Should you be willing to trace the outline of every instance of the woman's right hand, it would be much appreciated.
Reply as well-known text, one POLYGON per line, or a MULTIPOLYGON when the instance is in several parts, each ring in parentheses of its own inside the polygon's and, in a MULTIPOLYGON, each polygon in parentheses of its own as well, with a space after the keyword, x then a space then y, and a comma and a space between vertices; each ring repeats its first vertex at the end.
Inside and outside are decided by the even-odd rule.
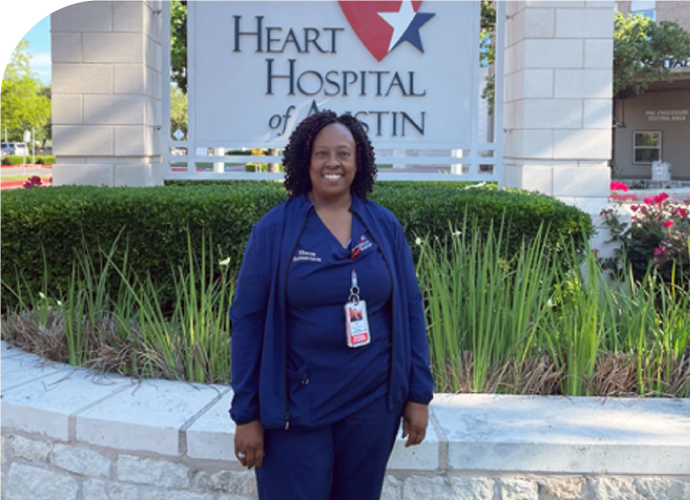
POLYGON ((261 467, 264 455, 264 431, 259 419, 246 424, 236 426, 234 444, 235 450, 235 454, 242 465, 250 469, 253 467, 261 467))

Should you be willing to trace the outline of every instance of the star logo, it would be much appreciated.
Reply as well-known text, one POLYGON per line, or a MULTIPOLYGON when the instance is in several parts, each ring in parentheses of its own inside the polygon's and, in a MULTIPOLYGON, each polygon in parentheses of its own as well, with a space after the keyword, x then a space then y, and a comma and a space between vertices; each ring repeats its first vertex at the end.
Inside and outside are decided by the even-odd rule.
POLYGON ((399 1, 355 1, 339 0, 339 4, 355 33, 372 55, 380 62, 389 53, 403 43, 408 42, 424 54, 424 50, 419 30, 436 14, 419 12, 422 1, 403 0, 399 1))

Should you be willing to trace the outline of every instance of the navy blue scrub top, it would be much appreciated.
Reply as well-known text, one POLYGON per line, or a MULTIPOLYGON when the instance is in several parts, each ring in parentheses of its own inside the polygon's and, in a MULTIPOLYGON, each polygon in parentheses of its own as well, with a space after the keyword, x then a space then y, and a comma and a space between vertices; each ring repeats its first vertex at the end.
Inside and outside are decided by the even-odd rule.
POLYGON ((359 218, 353 213, 351 240, 347 248, 343 247, 318 216, 315 211, 311 211, 290 264, 287 283, 288 375, 291 426, 313 428, 331 424, 364 409, 385 412, 389 377, 391 334, 391 305, 392 283, 388 268, 380 252, 359 218), (351 284, 351 274, 353 267, 356 271, 361 300, 366 301, 372 343, 355 349, 347 346, 344 305, 348 300, 351 284), (358 245, 360 250, 353 259, 352 252, 358 245))

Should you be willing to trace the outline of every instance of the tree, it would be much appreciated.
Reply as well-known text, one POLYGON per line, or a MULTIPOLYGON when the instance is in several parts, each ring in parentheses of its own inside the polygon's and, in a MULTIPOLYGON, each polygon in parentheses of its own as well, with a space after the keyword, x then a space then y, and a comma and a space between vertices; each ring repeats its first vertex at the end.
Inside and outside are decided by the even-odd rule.
POLYGON ((3 139, 6 126, 9 141, 23 141, 23 131, 35 128, 37 138, 44 140, 49 139, 50 130, 49 126, 51 113, 50 89, 42 84, 31 71, 30 66, 31 55, 28 50, 29 46, 28 41, 21 41, 16 47, 6 68, 3 79, 0 98, 2 103, 0 110, 0 121, 2 125, 3 139))
POLYGON ((656 23, 650 19, 639 15, 625 17, 617 10, 614 20, 613 92, 615 97, 621 99, 643 94, 651 82, 664 80, 671 81, 673 76, 669 62, 676 61, 684 61, 690 58, 690 35, 676 23, 667 21, 656 23))
POLYGON ((171 13, 171 79, 186 96, 187 90, 187 1, 181 0, 173 0, 170 5, 171 13))
POLYGON ((187 95, 177 86, 171 83, 171 116, 170 114, 171 122, 171 132, 173 133, 179 129, 187 136, 187 95))
MULTIPOLYGON (((493 66, 495 62, 496 48, 495 38, 496 16, 496 11, 491 1, 481 1, 480 42, 480 63, 483 67, 484 65, 493 66)), ((495 102, 495 75, 492 71, 486 78, 486 84, 482 91, 481 97, 488 101, 489 114, 493 114, 495 102)))

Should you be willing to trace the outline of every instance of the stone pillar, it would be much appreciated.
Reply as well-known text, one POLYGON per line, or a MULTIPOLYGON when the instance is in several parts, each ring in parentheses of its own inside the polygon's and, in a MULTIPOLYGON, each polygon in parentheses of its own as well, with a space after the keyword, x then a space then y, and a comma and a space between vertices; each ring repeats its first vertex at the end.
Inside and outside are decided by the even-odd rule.
POLYGON ((504 121, 504 167, 503 186, 541 192, 575 205, 594 215, 604 207, 609 194, 612 133, 612 69, 614 1, 520 1, 506 3, 505 84, 504 121))
POLYGON ((168 36, 162 31, 161 1, 94 1, 74 4, 51 14, 52 50, 52 101, 53 147, 57 162, 53 169, 53 185, 73 184, 117 186, 149 186, 162 184, 161 167, 160 134, 162 114, 161 97, 162 36, 168 36))

